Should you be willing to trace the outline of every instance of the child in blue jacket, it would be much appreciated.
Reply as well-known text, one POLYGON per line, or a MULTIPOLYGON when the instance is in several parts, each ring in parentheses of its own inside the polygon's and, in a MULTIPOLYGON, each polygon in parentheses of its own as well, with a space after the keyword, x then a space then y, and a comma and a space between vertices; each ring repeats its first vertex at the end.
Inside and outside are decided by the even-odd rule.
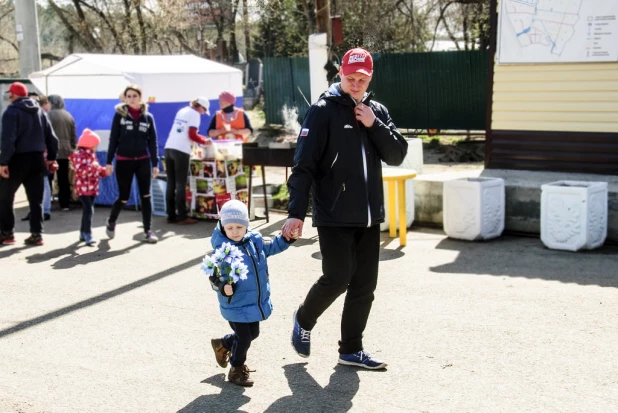
POLYGON ((247 278, 231 284, 211 275, 210 280, 215 290, 219 291, 218 297, 222 316, 228 321, 233 331, 222 338, 216 338, 211 340, 217 363, 224 368, 228 366, 228 358, 231 366, 228 376, 229 382, 242 386, 252 386, 254 382, 250 377, 250 371, 245 363, 250 343, 259 336, 259 322, 265 320, 271 315, 272 307, 267 261, 267 257, 281 252, 287 249, 293 240, 287 241, 281 234, 271 239, 265 238, 257 231, 248 230, 249 218, 246 205, 238 200, 232 200, 225 203, 220 212, 220 221, 215 229, 211 239, 212 247, 216 250, 226 243, 236 246, 242 255, 243 264, 248 268, 247 278))

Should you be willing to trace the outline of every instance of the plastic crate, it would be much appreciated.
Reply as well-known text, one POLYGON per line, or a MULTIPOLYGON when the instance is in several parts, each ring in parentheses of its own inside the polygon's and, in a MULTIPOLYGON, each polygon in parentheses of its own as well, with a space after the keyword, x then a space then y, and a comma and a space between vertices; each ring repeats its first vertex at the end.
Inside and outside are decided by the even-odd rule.
POLYGON ((158 216, 167 216, 166 207, 166 192, 167 182, 163 180, 159 179, 153 179, 151 185, 151 197, 152 211, 153 215, 158 216))

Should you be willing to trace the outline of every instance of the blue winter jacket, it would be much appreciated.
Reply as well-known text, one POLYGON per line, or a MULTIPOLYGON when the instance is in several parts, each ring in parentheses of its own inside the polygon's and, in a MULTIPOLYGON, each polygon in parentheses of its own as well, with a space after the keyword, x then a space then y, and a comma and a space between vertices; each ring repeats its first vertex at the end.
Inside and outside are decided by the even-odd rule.
POLYGON ((227 321, 249 323, 265 320, 271 315, 273 307, 270 297, 270 288, 267 257, 281 252, 287 249, 290 244, 280 234, 273 238, 263 238, 260 233, 249 229, 241 241, 235 242, 226 237, 222 231, 219 223, 215 229, 211 238, 212 248, 217 249, 227 242, 237 246, 243 254, 243 262, 248 268, 247 279, 238 281, 234 286, 235 290, 231 297, 227 297, 219 292, 218 296, 221 314, 227 321))

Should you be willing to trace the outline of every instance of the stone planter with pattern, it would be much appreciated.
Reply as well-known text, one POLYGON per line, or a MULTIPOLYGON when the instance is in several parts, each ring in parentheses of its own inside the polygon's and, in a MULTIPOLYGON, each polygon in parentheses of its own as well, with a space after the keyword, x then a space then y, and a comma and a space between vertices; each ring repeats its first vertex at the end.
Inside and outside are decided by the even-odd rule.
POLYGON ((466 240, 486 240, 500 236, 504 230, 505 222, 505 193, 504 180, 500 178, 488 178, 478 177, 453 180, 444 182, 443 193, 443 220, 444 230, 449 237, 466 240))
POLYGON ((585 249, 593 249, 602 246, 607 236, 608 218, 608 189, 606 182, 559 181, 542 185, 541 202, 541 239, 544 245, 551 249, 574 251, 585 249))

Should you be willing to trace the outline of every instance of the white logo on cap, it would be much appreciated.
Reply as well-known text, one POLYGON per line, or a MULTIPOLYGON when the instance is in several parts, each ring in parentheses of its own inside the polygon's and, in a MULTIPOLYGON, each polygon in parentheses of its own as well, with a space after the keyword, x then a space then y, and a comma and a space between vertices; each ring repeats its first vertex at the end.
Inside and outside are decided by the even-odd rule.
POLYGON ((366 55, 364 54, 353 54, 349 57, 348 62, 348 64, 351 64, 361 62, 365 63, 366 55))

